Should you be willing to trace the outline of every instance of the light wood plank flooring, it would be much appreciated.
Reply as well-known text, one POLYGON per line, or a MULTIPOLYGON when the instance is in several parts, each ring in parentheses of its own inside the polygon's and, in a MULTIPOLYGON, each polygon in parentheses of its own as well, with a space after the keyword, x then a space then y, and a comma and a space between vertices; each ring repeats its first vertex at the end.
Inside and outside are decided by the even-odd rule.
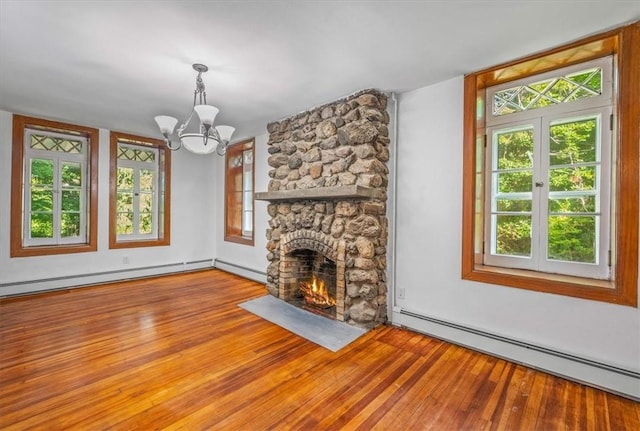
POLYGON ((385 430, 636 430, 640 429, 640 403, 395 327, 379 327, 337 353, 323 349, 243 310, 236 304, 266 294, 263 285, 217 270, 211 270, 0 300, 0 429, 5 430, 385 430))

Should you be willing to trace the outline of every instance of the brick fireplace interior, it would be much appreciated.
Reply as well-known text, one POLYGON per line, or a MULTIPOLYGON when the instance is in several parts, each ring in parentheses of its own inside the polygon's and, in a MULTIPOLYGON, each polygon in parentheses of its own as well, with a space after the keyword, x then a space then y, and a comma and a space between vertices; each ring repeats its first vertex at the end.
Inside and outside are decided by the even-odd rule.
MULTIPOLYGON (((337 287, 337 280, 338 276, 336 263, 325 255, 310 249, 300 249, 292 252, 281 260, 281 266, 285 268, 280 274, 282 278, 281 285, 283 289, 281 296, 284 300, 315 313, 324 315, 331 318, 336 319, 337 287)), ((344 276, 343 270, 340 277, 344 276)))
POLYGON ((268 200, 269 226, 267 233, 267 289, 270 294, 288 302, 334 319, 369 328, 386 321, 387 309, 386 263, 388 228, 386 213, 389 149, 388 115, 386 110, 387 96, 377 90, 366 90, 348 97, 268 125, 269 137, 268 143, 270 178, 267 192, 256 193, 256 199, 268 200))

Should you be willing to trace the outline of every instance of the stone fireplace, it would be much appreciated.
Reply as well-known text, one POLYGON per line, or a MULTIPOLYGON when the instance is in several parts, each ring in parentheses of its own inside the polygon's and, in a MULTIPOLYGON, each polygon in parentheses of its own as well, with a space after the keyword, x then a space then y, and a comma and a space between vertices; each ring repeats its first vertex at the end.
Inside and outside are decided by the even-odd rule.
POLYGON ((267 290, 271 295, 334 319, 369 328, 386 321, 387 305, 386 260, 388 230, 386 212, 389 150, 387 96, 375 90, 366 90, 348 97, 268 125, 269 174, 271 178, 267 192, 256 193, 256 199, 267 200, 270 219, 267 234, 267 290))

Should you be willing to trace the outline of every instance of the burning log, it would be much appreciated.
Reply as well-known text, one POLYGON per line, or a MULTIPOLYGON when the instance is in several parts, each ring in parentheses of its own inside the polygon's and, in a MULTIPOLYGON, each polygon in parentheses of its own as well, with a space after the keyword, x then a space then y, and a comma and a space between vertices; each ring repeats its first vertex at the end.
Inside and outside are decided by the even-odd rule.
POLYGON ((305 302, 310 305, 321 308, 328 308, 336 305, 336 300, 330 296, 325 286, 325 281, 313 275, 309 281, 302 281, 299 283, 299 287, 304 296, 305 302))

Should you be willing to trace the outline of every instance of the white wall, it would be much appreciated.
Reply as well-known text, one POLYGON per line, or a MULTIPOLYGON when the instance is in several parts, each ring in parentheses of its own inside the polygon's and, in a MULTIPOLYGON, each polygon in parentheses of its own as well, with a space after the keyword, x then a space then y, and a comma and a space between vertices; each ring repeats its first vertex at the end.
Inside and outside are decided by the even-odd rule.
POLYGON ((121 278, 165 272, 172 272, 195 267, 210 266, 214 255, 215 226, 219 224, 216 219, 215 178, 215 156, 198 156, 183 150, 172 153, 171 228, 171 246, 109 250, 108 243, 109 130, 100 129, 99 139, 98 250, 94 252, 32 257, 10 258, 9 251, 11 176, 12 113, 0 111, 0 296, 35 291, 44 290, 121 278), (122 263, 125 256, 130 260, 128 264, 122 263), (96 273, 102 276, 85 276, 96 273), (136 270, 140 268, 147 268, 141 272, 136 270))
MULTIPOLYGON (((219 157, 216 163, 215 179, 219 205, 216 206, 216 219, 221 221, 216 226, 216 237, 215 246, 216 266, 222 269, 228 270, 258 281, 265 282, 266 278, 265 272, 268 264, 266 257, 267 253, 266 246, 266 231, 268 227, 267 202, 255 200, 255 208, 254 244, 253 246, 224 241, 224 157, 219 157)), ((269 155, 267 150, 268 134, 255 136, 254 175, 255 179, 254 192, 266 192, 269 180, 268 172, 271 168, 266 164, 269 155)))
POLYGON ((461 280, 462 166, 463 78, 460 77, 402 94, 399 98, 397 219, 396 290, 404 289, 405 299, 395 301, 397 307, 423 315, 450 322, 636 372, 640 371, 640 311, 636 308, 461 280))

